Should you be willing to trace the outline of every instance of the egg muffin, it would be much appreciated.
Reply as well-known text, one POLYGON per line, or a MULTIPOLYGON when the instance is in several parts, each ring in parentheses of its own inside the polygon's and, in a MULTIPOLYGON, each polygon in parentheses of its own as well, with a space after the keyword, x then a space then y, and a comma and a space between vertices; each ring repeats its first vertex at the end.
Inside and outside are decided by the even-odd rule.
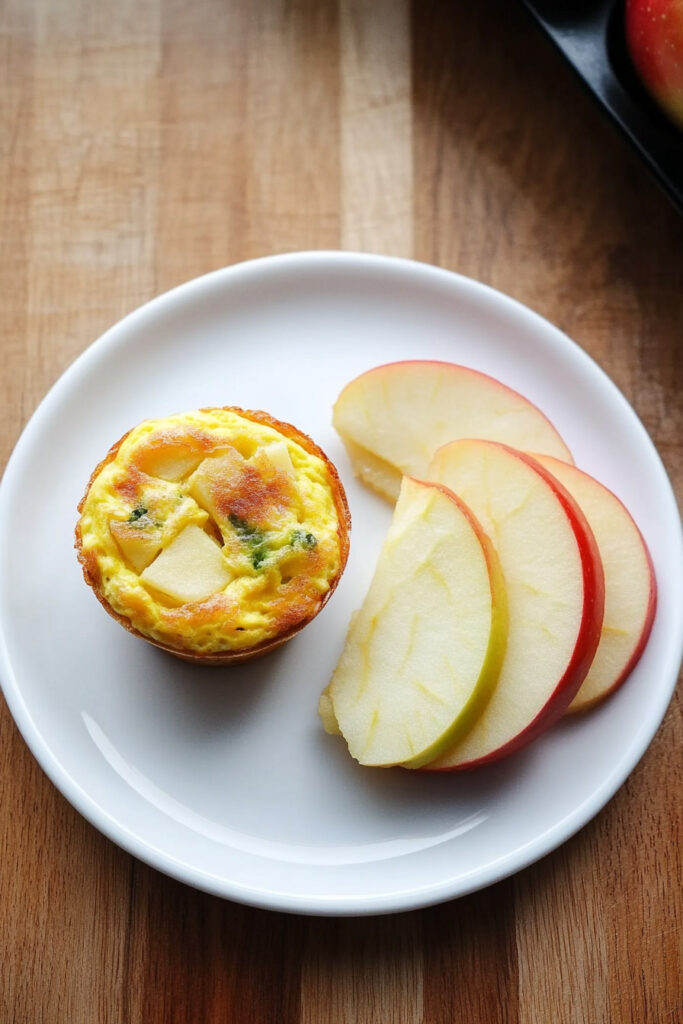
POLYGON ((92 475, 78 509, 76 548, 85 579, 108 612, 131 632, 188 661, 224 664, 248 659, 272 651, 301 630, 321 610, 338 583, 348 558, 350 517, 344 490, 333 464, 307 435, 263 412, 228 408, 209 408, 142 422, 114 444, 92 475))

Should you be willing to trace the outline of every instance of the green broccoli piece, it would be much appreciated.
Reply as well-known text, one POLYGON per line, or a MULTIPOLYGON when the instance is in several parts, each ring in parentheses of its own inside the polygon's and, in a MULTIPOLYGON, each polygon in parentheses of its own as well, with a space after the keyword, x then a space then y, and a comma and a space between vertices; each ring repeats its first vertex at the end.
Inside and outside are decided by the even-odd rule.
POLYGON ((307 549, 312 549, 317 545, 317 541, 314 535, 301 529, 295 529, 290 536, 290 546, 294 547, 298 546, 307 549))
POLYGON ((238 537, 249 550, 252 565, 254 569, 259 569, 268 558, 268 550, 265 532, 258 527, 254 526, 235 514, 229 514, 229 520, 238 537))

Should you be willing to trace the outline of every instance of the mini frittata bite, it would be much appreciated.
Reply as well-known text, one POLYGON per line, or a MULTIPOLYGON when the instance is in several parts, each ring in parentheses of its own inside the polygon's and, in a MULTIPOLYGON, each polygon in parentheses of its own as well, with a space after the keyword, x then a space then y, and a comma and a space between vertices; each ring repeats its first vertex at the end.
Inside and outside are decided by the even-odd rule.
POLYGON ((80 505, 75 544, 85 579, 108 612, 130 631, 188 661, 227 663, 254 657, 274 649, 301 630, 320 611, 338 583, 348 558, 350 517, 343 487, 333 464, 307 434, 262 412, 229 407, 205 409, 142 422, 114 445, 94 471, 80 505))

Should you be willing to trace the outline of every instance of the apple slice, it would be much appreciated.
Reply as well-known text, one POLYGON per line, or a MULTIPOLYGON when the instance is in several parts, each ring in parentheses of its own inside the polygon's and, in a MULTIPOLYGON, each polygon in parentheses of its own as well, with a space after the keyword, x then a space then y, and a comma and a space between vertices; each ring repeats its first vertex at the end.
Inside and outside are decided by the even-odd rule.
POLYGON ((225 588, 232 578, 220 548, 199 526, 192 524, 185 527, 174 539, 142 573, 140 579, 160 593, 182 604, 200 601, 225 588))
POLYGON ((463 439, 440 448, 429 466, 429 477, 452 489, 472 510, 498 551, 507 592, 509 613, 508 645, 496 687, 484 712, 468 734, 428 768, 443 769, 470 767, 499 759, 524 746, 564 714, 586 675, 598 645, 604 605, 604 578, 596 542, 576 502, 544 467, 527 455, 495 442, 463 439))
POLYGON ((470 728, 492 694, 504 652, 507 632, 507 610, 504 584, 495 552, 468 509, 443 487, 406 478, 366 599, 352 621, 341 658, 320 706, 326 728, 334 728, 335 719, 350 751, 361 764, 379 766, 401 764, 414 768, 431 760, 470 728))
POLYGON ((551 457, 533 456, 553 474, 577 501, 593 532, 600 552, 605 576, 605 610, 599 646, 586 678, 569 708, 570 713, 586 709, 605 698, 621 685, 638 661, 650 634, 656 607, 656 583, 651 558, 643 537, 625 506, 611 491, 585 472, 551 457))
POLYGON ((328 686, 320 695, 318 706, 318 712, 322 722, 324 730, 330 735, 341 735, 334 709, 328 686))
POLYGON ((469 368, 445 362, 414 360, 383 365, 364 373, 349 383, 340 394, 334 408, 333 423, 345 444, 356 475, 389 500, 396 500, 402 473, 424 479, 429 461, 440 446, 458 438, 480 438, 500 441, 521 449, 547 453, 569 462, 573 461, 567 446, 544 414, 524 397, 491 377, 469 368))

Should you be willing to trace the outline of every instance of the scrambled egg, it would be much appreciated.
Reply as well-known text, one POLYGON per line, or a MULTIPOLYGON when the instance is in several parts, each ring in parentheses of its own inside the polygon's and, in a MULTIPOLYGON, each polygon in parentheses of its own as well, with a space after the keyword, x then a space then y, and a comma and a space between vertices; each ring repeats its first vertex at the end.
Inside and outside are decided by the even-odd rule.
POLYGON ((263 414, 230 409, 208 409, 144 422, 127 434, 96 469, 81 505, 76 539, 84 574, 104 605, 132 629, 162 646, 202 655, 228 651, 243 651, 293 631, 316 614, 343 570, 348 550, 348 512, 343 492, 333 467, 306 436, 263 414))

